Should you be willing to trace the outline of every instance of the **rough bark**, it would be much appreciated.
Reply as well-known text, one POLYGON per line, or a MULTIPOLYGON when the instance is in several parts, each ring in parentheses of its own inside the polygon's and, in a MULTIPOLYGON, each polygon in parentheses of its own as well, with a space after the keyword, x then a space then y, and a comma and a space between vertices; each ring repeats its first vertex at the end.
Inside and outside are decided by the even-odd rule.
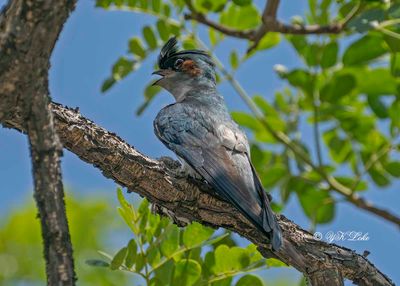
MULTIPOLYGON (((56 129, 64 146, 84 161, 89 163, 100 169, 103 174, 131 191, 146 197, 149 201, 157 206, 157 211, 174 219, 177 224, 182 225, 194 220, 213 227, 222 227, 234 231, 257 245, 260 252, 266 257, 276 257, 299 270, 315 285, 339 285, 337 277, 343 277, 350 280, 359 285, 393 285, 390 279, 381 272, 366 258, 349 249, 317 240, 309 233, 282 215, 277 216, 283 232, 284 242, 284 248, 276 253, 272 253, 267 243, 267 238, 255 228, 237 211, 228 203, 219 198, 209 189, 208 185, 202 182, 180 177, 176 171, 179 164, 171 159, 165 158, 158 160, 151 159, 134 149, 115 134, 104 129, 80 115, 78 110, 67 108, 53 102, 52 107, 55 120, 56 129)), ((17 115, 6 121, 4 125, 24 131, 23 119, 17 115)))
POLYGON ((55 43, 63 25, 73 7, 74 1, 61 1, 39 0, 31 1, 17 0, 9 2, 2 12, 0 18, 0 121, 6 120, 16 112, 21 116, 29 141, 35 189, 34 194, 40 220, 43 240, 47 279, 49 285, 74 285, 75 281, 74 264, 72 254, 72 248, 65 211, 63 188, 61 175, 60 158, 62 154, 62 146, 54 128, 53 115, 49 105, 48 79, 49 59, 55 43))

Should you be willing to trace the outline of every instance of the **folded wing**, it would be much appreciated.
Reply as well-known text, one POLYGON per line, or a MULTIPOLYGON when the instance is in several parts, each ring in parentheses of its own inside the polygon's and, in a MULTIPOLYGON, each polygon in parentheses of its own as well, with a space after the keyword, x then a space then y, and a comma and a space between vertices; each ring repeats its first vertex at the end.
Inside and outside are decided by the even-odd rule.
POLYGON ((274 249, 279 249, 281 242, 280 229, 270 208, 269 201, 250 161, 248 152, 241 141, 236 137, 234 131, 222 132, 216 122, 212 122, 201 109, 175 104, 164 108, 157 117, 154 124, 156 134, 164 144, 182 158, 212 186, 218 194, 230 202, 257 227, 268 234, 274 249))

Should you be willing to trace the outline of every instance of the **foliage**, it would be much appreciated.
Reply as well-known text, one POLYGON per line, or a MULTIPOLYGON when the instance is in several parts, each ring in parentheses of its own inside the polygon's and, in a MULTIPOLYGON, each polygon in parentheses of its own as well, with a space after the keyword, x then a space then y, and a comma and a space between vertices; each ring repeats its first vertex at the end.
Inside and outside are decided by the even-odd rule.
MULTIPOLYGON (((45 285, 45 270, 40 230, 40 222, 36 217, 37 212, 31 199, 28 204, 25 204, 11 213, 7 218, 2 218, 0 225, 0 285, 45 285)), ((68 196, 66 201, 67 211, 73 246, 76 270, 80 285, 125 285, 128 280, 128 276, 116 272, 110 273, 97 268, 90 267, 85 264, 85 260, 94 255, 96 250, 105 247, 107 238, 112 232, 114 236, 122 233, 116 227, 105 198, 78 199, 68 196)))
MULTIPOLYGON (((233 112, 233 118, 252 135, 252 159, 266 189, 279 191, 281 202, 274 205, 276 211, 282 209, 291 196, 295 196, 313 225, 327 223, 334 219, 336 200, 333 191, 350 198, 355 193, 367 190, 371 184, 384 188, 399 176, 400 161, 396 159, 399 151, 400 113, 400 4, 395 1, 325 1, 309 0, 309 12, 304 17, 296 16, 292 19, 293 24, 300 25, 314 24, 321 25, 342 21, 348 25, 343 33, 321 35, 317 37, 305 35, 288 35, 284 37, 277 33, 267 33, 258 44, 256 49, 248 53, 238 51, 236 47, 229 51, 230 72, 213 52, 226 36, 210 26, 207 40, 212 48, 207 47, 199 37, 198 27, 193 20, 190 25, 182 16, 183 12, 193 9, 207 17, 218 19, 217 24, 241 31, 256 28, 260 23, 261 8, 251 1, 217 1, 197 0, 192 2, 179 0, 161 1, 133 1, 97 0, 97 6, 107 9, 113 8, 148 14, 156 18, 154 25, 144 27, 142 37, 135 37, 129 41, 129 56, 133 64, 120 69, 114 67, 111 79, 113 83, 127 75, 153 52, 158 52, 158 48, 173 34, 181 38, 184 48, 199 48, 208 50, 212 53, 217 64, 218 78, 228 80, 243 98, 249 98, 233 75, 250 58, 280 45, 282 38, 291 45, 302 64, 290 70, 279 64, 274 69, 287 86, 274 94, 273 100, 267 100, 268 95, 256 94, 251 100, 252 114, 241 112, 233 112), (313 144, 302 135, 306 129, 313 129, 313 144), (262 115, 257 115, 255 109, 260 110, 262 115), (188 9, 187 3, 192 3, 193 7, 188 9), (288 137, 282 140, 282 133, 288 137)), ((140 115, 160 90, 149 85, 145 88, 143 105, 137 110, 140 115)), ((111 87, 106 80, 103 91, 111 87)), ((118 59, 116 66, 121 65, 118 59)))
POLYGON ((133 234, 132 239, 113 256, 106 253, 100 252, 106 260, 92 259, 87 262, 95 266, 106 266, 113 270, 122 270, 137 274, 148 285, 184 285, 188 286, 195 285, 234 285, 238 286, 251 285, 264 285, 263 281, 256 275, 246 273, 269 267, 275 267, 284 266, 282 262, 272 258, 267 260, 262 257, 253 244, 246 247, 237 247, 227 233, 218 236, 214 230, 194 222, 184 228, 179 228, 168 219, 151 213, 148 201, 144 199, 137 210, 127 202, 119 188, 117 192, 120 205, 117 210, 133 234), (240 274, 245 274, 235 283, 232 278, 240 274))

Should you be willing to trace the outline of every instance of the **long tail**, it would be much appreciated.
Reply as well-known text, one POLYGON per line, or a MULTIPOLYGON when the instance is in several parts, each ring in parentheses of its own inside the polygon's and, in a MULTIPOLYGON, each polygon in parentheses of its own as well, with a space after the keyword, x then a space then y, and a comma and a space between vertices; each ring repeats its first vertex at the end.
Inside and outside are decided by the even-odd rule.
POLYGON ((253 165, 251 163, 255 185, 261 200, 262 212, 262 230, 267 234, 270 239, 271 245, 272 245, 272 249, 276 251, 279 250, 282 245, 282 233, 280 229, 279 225, 274 215, 270 205, 270 200, 266 192, 263 187, 259 178, 253 165))

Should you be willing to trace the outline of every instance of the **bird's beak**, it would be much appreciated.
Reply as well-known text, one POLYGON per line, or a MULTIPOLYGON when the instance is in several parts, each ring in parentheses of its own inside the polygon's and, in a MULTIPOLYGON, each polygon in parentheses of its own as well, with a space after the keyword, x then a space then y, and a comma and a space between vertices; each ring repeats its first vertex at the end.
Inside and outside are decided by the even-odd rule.
POLYGON ((164 78, 169 76, 170 75, 174 73, 174 71, 170 69, 159 69, 161 70, 157 70, 152 73, 154 76, 154 74, 157 75, 161 76, 161 78, 154 82, 152 85, 160 85, 160 83, 164 78))

